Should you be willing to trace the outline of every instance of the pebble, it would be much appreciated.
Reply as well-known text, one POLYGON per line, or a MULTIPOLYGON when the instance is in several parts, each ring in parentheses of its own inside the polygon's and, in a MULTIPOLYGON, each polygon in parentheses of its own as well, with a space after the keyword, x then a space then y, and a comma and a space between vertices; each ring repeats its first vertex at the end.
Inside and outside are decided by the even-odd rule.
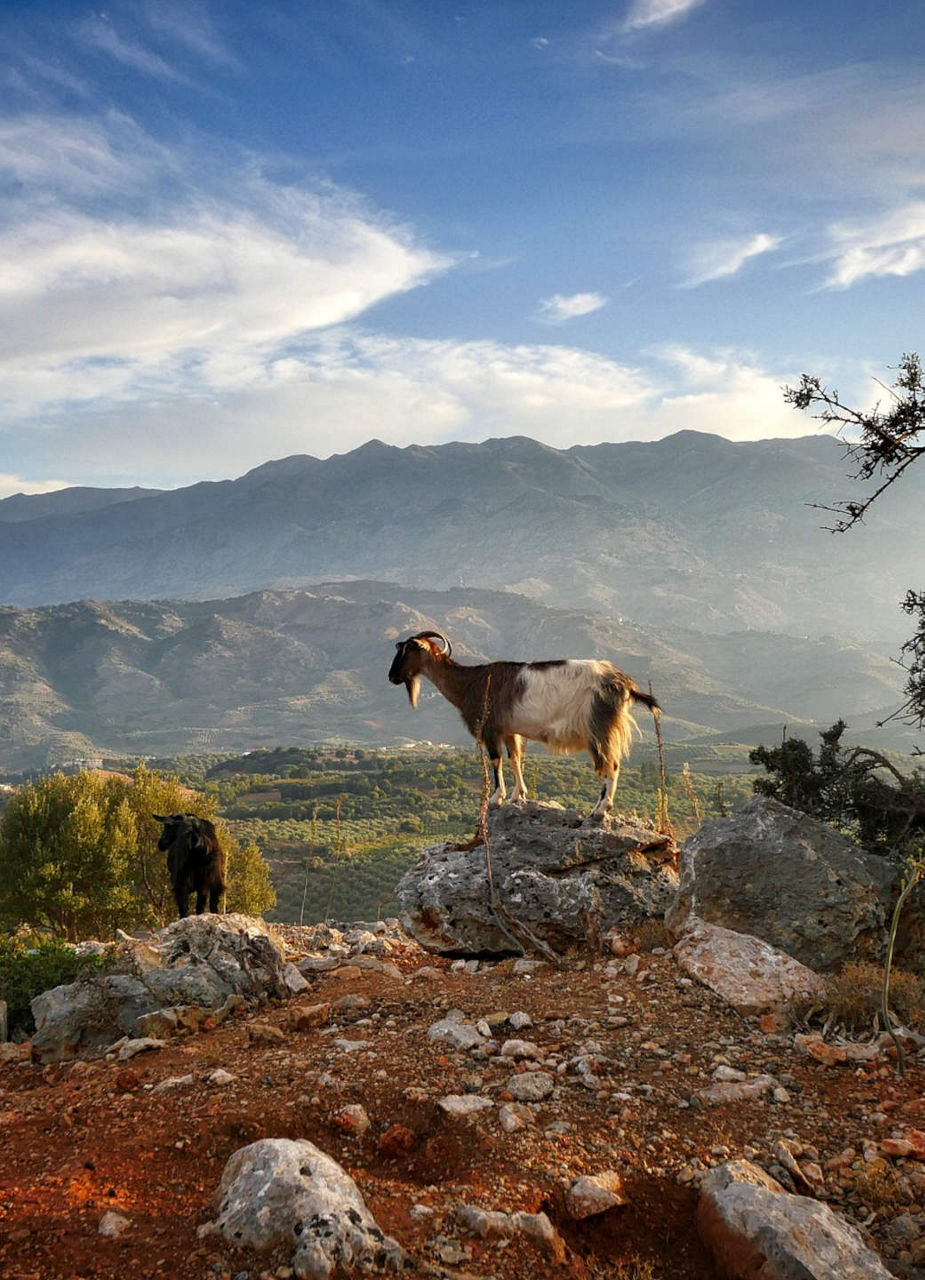
POLYGON ((553 1092, 554 1084, 553 1077, 546 1072, 538 1071, 533 1073, 518 1074, 510 1078, 506 1088, 517 1102, 538 1102, 548 1097, 553 1092))
POLYGON ((622 1190, 622 1180, 617 1172, 609 1170, 597 1174, 581 1176, 572 1183, 566 1194, 566 1206, 570 1216, 576 1220, 581 1220, 604 1213, 616 1206, 627 1203, 627 1199, 622 1190))
POLYGON ((456 1117, 466 1117, 494 1107, 493 1101, 485 1096, 472 1094, 448 1095, 438 1100, 437 1105, 448 1115, 456 1117))
POLYGON ((100 1220, 97 1230, 100 1235, 107 1238, 118 1238, 132 1225, 131 1221, 123 1215, 114 1211, 107 1211, 100 1220))

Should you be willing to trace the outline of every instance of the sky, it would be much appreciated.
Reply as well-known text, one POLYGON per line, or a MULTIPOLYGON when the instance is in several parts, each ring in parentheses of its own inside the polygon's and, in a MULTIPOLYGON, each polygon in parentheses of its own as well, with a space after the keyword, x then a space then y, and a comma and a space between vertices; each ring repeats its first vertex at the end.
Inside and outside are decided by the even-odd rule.
POLYGON ((784 403, 780 388, 811 371, 853 403, 872 403, 905 351, 919 350, 925 271, 925 35, 919 0, 872 6, 864 0, 558 0, 389 0, 117 0, 100 9, 72 0, 4 0, 0 7, 0 496, 73 484, 169 487, 239 475, 273 457, 343 453, 374 437, 402 446, 525 434, 553 446, 654 439, 688 428, 741 440, 807 434, 819 427, 784 403))

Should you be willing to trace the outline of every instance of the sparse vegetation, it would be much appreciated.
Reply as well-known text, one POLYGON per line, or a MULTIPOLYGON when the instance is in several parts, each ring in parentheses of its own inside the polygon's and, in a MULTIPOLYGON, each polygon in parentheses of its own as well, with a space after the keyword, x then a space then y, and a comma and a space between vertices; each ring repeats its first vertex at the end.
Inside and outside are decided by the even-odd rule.
MULTIPOLYGON (((824 1000, 802 997, 791 1004, 791 1015, 795 1022, 806 1025, 812 1022, 852 1036, 869 1035, 884 1030, 881 1005, 885 974, 883 966, 865 962, 849 963, 838 973, 828 978, 824 1000)), ((925 983, 920 975, 905 970, 894 970, 891 977, 890 1002, 892 1013, 906 1026, 921 1026, 925 1017, 925 983)))

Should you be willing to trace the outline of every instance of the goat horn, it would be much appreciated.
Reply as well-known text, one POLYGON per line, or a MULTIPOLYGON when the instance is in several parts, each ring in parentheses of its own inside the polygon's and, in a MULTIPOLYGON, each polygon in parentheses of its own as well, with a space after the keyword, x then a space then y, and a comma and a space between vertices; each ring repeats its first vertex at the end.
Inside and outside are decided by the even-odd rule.
POLYGON ((441 641, 443 645, 442 655, 449 658, 452 653, 452 645, 446 636, 442 633, 438 631, 426 631, 417 634, 416 638, 435 638, 441 641))

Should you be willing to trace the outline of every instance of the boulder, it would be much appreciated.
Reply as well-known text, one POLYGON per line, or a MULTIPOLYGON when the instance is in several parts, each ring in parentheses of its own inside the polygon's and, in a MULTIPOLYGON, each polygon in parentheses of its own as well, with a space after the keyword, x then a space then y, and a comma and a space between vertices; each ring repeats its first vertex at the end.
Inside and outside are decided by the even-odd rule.
POLYGON ((219 1214, 212 1227, 232 1248, 247 1247, 262 1253, 284 1246, 294 1250, 290 1264, 297 1280, 325 1280, 335 1272, 354 1275, 357 1270, 400 1270, 407 1257, 399 1244, 381 1232, 353 1180, 336 1162, 307 1140, 263 1139, 235 1152, 226 1164, 218 1190, 219 1214))
POLYGON ((666 915, 666 925, 677 939, 698 919, 740 933, 757 937, 818 971, 832 972, 850 960, 879 958, 885 943, 896 879, 894 869, 882 858, 865 854, 851 840, 821 822, 766 797, 756 797, 730 817, 704 826, 682 848, 679 890, 666 915))
POLYGON ((245 1001, 253 1002, 265 996, 286 997, 288 990, 284 975, 285 960, 263 921, 240 915, 203 915, 176 921, 142 941, 123 936, 120 946, 119 972, 98 975, 42 993, 30 1003, 37 1028, 32 1043, 32 1059, 44 1064, 73 1058, 83 1050, 107 1046, 121 1033, 134 1037, 187 1024, 189 1008, 198 1009, 200 1024, 208 1013, 214 1012, 217 1020, 245 1001))
POLYGON ((488 839, 496 897, 508 919, 498 919, 490 904, 485 845, 463 850, 446 843, 426 849, 417 865, 405 874, 396 889, 404 926, 421 945, 433 952, 460 955, 510 955, 524 950, 524 938, 517 933, 518 922, 558 952, 589 944, 613 926, 628 930, 654 916, 661 917, 677 891, 678 879, 670 861, 667 839, 651 829, 614 819, 583 823, 579 814, 556 805, 532 802, 495 809, 489 816, 488 839))
POLYGON ((824 997, 826 981, 813 970, 760 939, 695 919, 674 949, 675 958, 683 971, 712 990, 743 1016, 756 1015, 782 1008, 798 995, 824 997))
POLYGON ((827 1206, 809 1197, 789 1194, 759 1167, 744 1159, 714 1167, 703 1179, 696 1220, 701 1237, 714 1256, 719 1274, 732 1280, 888 1280, 892 1274, 866 1244, 858 1231, 827 1206))

